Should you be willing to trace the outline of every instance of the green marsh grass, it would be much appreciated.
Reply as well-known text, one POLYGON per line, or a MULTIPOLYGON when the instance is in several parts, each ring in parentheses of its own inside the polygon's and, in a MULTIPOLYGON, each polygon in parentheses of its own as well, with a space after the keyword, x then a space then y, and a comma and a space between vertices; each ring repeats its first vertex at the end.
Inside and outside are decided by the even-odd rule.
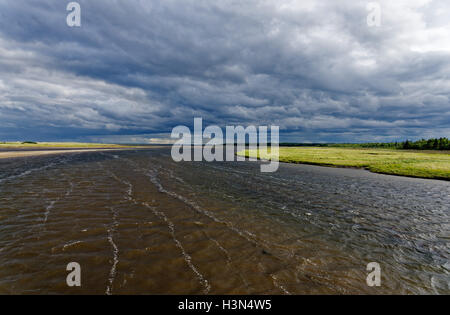
MULTIPOLYGON (((417 151, 403 150, 381 149, 336 148, 308 147, 279 147, 279 162, 310 164, 326 166, 362 168, 377 173, 415 177, 450 180, 450 151, 417 151)), ((271 153, 265 154, 256 150, 246 150, 238 153, 238 155, 269 160, 276 158, 276 155, 271 153)))

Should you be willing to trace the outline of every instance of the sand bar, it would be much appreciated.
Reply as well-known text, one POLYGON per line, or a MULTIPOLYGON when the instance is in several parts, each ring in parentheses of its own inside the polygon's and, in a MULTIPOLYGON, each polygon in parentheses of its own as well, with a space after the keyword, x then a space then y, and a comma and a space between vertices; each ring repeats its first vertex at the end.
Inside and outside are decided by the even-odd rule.
POLYGON ((27 157, 37 156, 50 155, 58 154, 75 153, 91 152, 102 151, 114 151, 131 150, 129 149, 62 149, 60 150, 31 150, 27 151, 23 150, 13 151, 8 151, 0 152, 0 159, 12 158, 27 157))

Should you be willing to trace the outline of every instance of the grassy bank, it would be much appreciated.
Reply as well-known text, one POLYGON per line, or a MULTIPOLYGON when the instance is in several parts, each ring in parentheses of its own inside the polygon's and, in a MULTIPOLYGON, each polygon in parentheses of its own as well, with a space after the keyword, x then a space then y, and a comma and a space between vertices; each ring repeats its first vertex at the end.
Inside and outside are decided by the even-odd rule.
MULTIPOLYGON (((301 147, 279 147, 279 161, 284 162, 309 164, 326 166, 363 168, 378 173, 407 176, 424 178, 441 179, 450 180, 450 151, 415 151, 399 150, 377 149, 335 148, 301 147)), ((261 154, 255 150, 247 150, 238 153, 238 155, 264 159, 272 159, 276 156, 270 153, 268 154, 261 154)))
POLYGON ((41 149, 50 148, 62 148, 60 149, 67 148, 125 148, 130 146, 119 145, 113 144, 87 143, 69 142, 40 142, 36 143, 26 142, 0 142, 0 149, 3 148, 7 149, 8 148, 43 148, 41 149))

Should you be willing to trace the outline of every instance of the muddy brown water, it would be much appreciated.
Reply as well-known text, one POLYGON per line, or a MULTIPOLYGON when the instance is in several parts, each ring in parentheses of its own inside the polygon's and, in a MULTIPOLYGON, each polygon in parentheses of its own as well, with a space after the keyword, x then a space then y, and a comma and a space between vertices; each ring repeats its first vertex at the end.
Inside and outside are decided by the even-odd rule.
POLYGON ((277 173, 260 173, 259 162, 173 162, 170 157, 170 149, 154 149, 135 151, 75 153, 53 156, 4 160, 0 162, 0 293, 15 294, 254 294, 450 294, 450 182, 407 178, 374 174, 360 170, 328 168, 304 165, 281 164, 277 173), (78 262, 81 267, 81 287, 68 287, 66 283, 68 262, 78 262), (369 287, 366 282, 368 262, 378 262, 381 267, 381 287, 369 287))

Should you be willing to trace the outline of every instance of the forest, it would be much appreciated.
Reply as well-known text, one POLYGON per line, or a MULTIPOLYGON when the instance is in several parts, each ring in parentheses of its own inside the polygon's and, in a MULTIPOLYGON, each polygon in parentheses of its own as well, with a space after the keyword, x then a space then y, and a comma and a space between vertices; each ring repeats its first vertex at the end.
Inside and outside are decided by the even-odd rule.
POLYGON ((382 143, 384 142, 375 143, 377 142, 371 143, 281 143, 280 146, 286 146, 325 147, 332 147, 365 148, 382 148, 397 149, 420 150, 450 150, 450 140, 445 137, 441 137, 442 138, 423 139, 415 141, 406 140, 402 142, 390 142, 382 143))

